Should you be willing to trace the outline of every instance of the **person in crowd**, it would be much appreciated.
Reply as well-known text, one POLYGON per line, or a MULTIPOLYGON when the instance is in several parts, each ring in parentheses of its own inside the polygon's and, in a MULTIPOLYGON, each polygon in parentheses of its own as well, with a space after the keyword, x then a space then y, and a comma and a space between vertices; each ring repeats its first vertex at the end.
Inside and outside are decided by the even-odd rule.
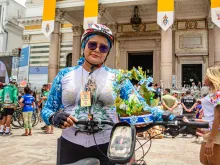
POLYGON ((191 91, 196 91, 197 90, 197 86, 196 86, 195 82, 192 82, 191 89, 191 91))
POLYGON ((168 89, 167 87, 164 91, 164 96, 162 97, 162 101, 163 109, 166 111, 171 111, 169 112, 173 113, 173 111, 178 105, 177 99, 175 97, 171 96, 170 91, 169 87, 168 89))
MULTIPOLYGON (((45 84, 43 85, 44 89, 42 100, 42 108, 44 108, 46 101, 47 101, 50 90, 49 89, 49 85, 47 84, 45 84)), ((53 134, 53 126, 52 125, 48 125, 47 124, 45 133, 48 134, 53 134)))
POLYGON ((183 111, 183 108, 181 102, 179 98, 179 95, 177 91, 173 91, 172 94, 172 96, 176 98, 177 104, 177 106, 173 108, 173 114, 177 116, 182 115, 183 111))
POLYGON ((184 96, 181 100, 181 101, 183 108, 184 112, 183 110, 183 115, 184 115, 190 118, 193 118, 195 114, 195 111, 190 111, 190 110, 196 102, 196 99, 191 95, 191 91, 189 90, 186 91, 186 96, 184 96))
POLYGON ((17 100, 18 90, 15 86, 14 83, 14 81, 10 78, 9 84, 5 87, 4 88, 1 94, 2 101, 3 105, 3 119, 0 128, 0 135, 6 134, 4 135, 10 135, 12 134, 10 130, 11 119, 15 109, 16 109, 17 104, 17 100), (4 133, 4 128, 6 124, 6 128, 4 133))
POLYGON ((22 107, 22 111, 24 122, 25 133, 23 134, 22 135, 22 136, 26 136, 30 135, 31 137, 32 133, 32 117, 33 111, 35 107, 34 97, 31 95, 31 91, 29 87, 25 87, 24 89, 25 95, 23 95, 21 99, 19 101, 20 106, 22 107))
POLYGON ((197 87, 200 89, 202 88, 202 84, 199 80, 197 87))
MULTIPOLYGON (((38 107, 38 111, 40 114, 42 109, 43 95, 45 90, 45 86, 47 85, 44 84, 41 89, 41 93, 39 97, 38 104, 37 103, 38 107)), ((43 130, 46 130, 47 126, 46 125, 40 128, 43 130)), ((41 123, 42 119, 40 116, 40 121, 41 123)))
POLYGON ((0 126, 2 123, 3 116, 2 105, 2 96, 3 88, 4 86, 2 82, 0 82, 0 126))
POLYGON ((205 80, 205 84, 211 89, 211 92, 207 96, 202 99, 202 105, 204 113, 204 120, 209 122, 210 127, 209 129, 205 131, 205 133, 203 137, 204 141, 201 145, 200 156, 200 162, 204 165, 218 165, 220 162, 220 80, 220 66, 216 65, 211 67, 207 69, 205 80))

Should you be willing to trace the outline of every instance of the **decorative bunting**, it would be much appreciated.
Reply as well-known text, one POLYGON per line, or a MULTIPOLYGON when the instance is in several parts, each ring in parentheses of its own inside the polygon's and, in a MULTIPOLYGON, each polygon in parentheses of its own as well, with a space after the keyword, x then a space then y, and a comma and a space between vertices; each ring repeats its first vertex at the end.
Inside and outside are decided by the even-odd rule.
POLYGON ((43 34, 47 37, 51 35, 50 34, 54 31, 55 14, 56 6, 56 0, 44 0, 43 18, 42 25, 42 30, 43 34))
POLYGON ((212 22, 216 24, 219 28, 220 26, 220 0, 211 0, 211 14, 212 22))
POLYGON ((158 0, 158 5, 157 20, 157 24, 165 31, 170 27, 171 27, 174 21, 174 0, 158 0))
POLYGON ((92 25, 93 24, 98 22, 98 0, 85 0, 84 13, 84 29, 86 29, 92 25))

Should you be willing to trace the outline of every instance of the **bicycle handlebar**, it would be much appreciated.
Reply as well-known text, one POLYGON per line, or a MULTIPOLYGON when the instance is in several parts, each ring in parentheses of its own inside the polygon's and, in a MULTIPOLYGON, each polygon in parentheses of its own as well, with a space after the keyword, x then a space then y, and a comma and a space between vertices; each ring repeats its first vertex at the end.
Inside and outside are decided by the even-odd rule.
MULTIPOLYGON (((209 128, 209 123, 207 122, 198 122, 190 121, 192 122, 175 121, 156 121, 158 122, 151 123, 146 125, 142 127, 136 127, 136 132, 139 133, 144 132, 157 125, 166 126, 172 125, 179 126, 186 126, 192 128, 209 128)), ((112 126, 116 123, 110 122, 112 121, 103 120, 97 121, 99 120, 78 120, 78 122, 76 122, 76 125, 93 125, 104 124, 112 126)))
POLYGON ((209 123, 207 122, 191 122, 175 121, 159 121, 152 123, 143 127, 136 127, 136 132, 139 133, 144 132, 157 125, 166 126, 172 125, 179 126, 184 126, 194 128, 209 128, 209 123))

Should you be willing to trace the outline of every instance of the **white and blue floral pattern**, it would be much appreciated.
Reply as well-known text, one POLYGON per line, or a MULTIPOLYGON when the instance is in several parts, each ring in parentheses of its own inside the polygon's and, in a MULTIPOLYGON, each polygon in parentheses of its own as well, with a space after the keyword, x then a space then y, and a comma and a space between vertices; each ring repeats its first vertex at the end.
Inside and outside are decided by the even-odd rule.
POLYGON ((52 115, 53 114, 59 110, 62 105, 62 88, 61 83, 62 79, 65 75, 73 70, 77 69, 80 66, 74 66, 76 67, 66 68, 60 71, 54 80, 52 84, 52 87, 46 103, 43 109, 42 110, 41 114, 43 119, 48 126, 49 124, 50 126, 49 119, 52 115))

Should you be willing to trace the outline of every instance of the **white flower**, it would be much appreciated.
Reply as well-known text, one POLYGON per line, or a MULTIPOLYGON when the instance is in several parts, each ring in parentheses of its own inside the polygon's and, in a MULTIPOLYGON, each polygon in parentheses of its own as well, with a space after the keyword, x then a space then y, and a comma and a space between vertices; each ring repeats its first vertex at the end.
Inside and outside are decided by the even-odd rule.
POLYGON ((119 108, 123 110, 126 110, 127 109, 127 105, 123 103, 124 104, 121 104, 119 108))
POLYGON ((131 94, 129 97, 129 102, 130 102, 134 101, 135 103, 140 104, 140 102, 138 98, 135 94, 131 94))

